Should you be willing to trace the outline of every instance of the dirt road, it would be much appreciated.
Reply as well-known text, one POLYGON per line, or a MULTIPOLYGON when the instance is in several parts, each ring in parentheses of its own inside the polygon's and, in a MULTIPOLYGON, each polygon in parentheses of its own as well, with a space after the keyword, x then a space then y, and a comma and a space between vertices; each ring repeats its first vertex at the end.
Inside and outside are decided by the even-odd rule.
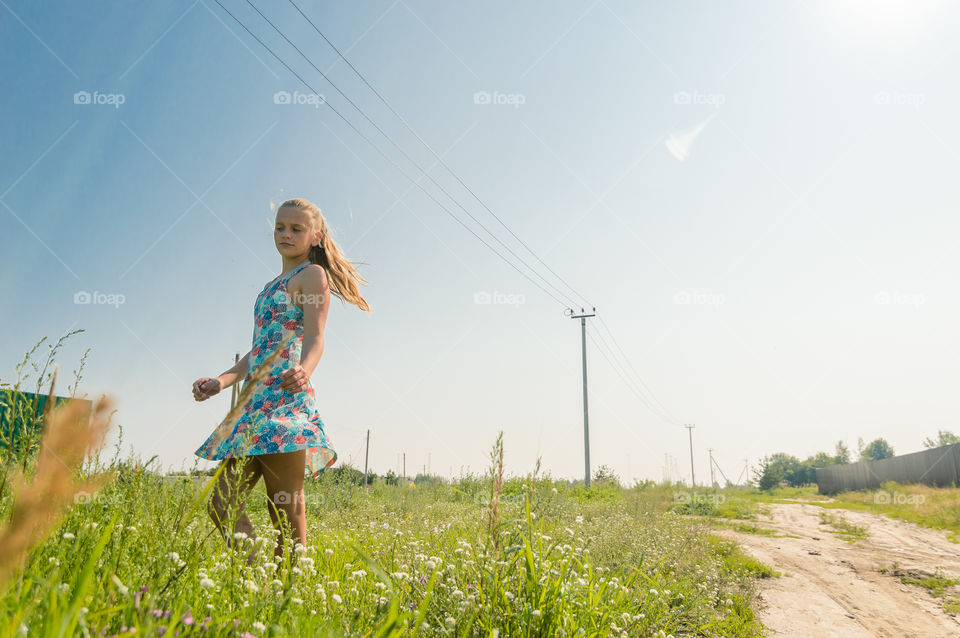
MULTIPOLYGON (((876 515, 798 503, 765 505, 766 516, 760 516, 756 526, 773 530, 783 536, 769 536, 725 530, 721 534, 738 542, 746 552, 782 573, 782 577, 761 580, 760 617, 772 636, 865 638, 874 637, 960 637, 960 620, 944 611, 944 598, 934 597, 927 588, 903 583, 902 577, 926 578, 940 573, 947 578, 960 580, 960 545, 950 542, 945 533, 876 515), (835 518, 832 525, 821 520, 821 512, 840 517, 852 526, 866 528, 867 536, 856 541, 857 531, 835 518), (843 528, 855 531, 847 540, 836 532, 843 528)), ((960 598, 960 586, 947 589, 947 598, 960 598)))

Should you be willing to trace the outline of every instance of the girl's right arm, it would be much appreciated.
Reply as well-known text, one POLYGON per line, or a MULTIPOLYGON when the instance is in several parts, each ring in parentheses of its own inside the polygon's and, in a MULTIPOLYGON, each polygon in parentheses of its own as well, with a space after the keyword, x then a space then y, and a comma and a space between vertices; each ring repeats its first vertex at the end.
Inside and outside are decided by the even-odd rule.
POLYGON ((193 392, 195 400, 202 401, 213 396, 222 390, 231 386, 245 378, 248 371, 249 359, 251 352, 248 352, 232 367, 217 377, 213 378, 202 377, 194 382, 193 387, 193 392))

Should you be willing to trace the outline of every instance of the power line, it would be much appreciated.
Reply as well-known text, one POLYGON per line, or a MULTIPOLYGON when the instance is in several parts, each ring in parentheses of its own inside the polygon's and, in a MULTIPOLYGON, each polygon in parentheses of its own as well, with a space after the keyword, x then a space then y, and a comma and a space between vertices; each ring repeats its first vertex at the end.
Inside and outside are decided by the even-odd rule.
MULTIPOLYGON (((608 345, 602 346, 594 337, 592 332, 588 336, 599 352, 610 365, 624 383, 637 397, 641 402, 651 413, 669 423, 671 422, 667 416, 659 411, 657 407, 640 391, 636 384, 625 374, 625 370, 621 364, 615 363, 607 353, 613 354, 608 345)), ((602 335, 595 333, 602 338, 602 335)))
MULTIPOLYGON (((566 306, 564 302, 533 279, 500 253, 475 232, 408 174, 390 157, 385 153, 371 140, 358 129, 342 114, 324 99, 324 103, 353 130, 412 183, 449 215, 510 266, 541 290, 560 304, 566 306)), ((243 23, 218 0, 214 1, 249 34, 315 95, 321 97, 319 93, 243 23)))
POLYGON ((605 350, 590 332, 587 336, 600 354, 606 361, 627 387, 627 388, 633 392, 647 410, 649 410, 653 415, 665 420, 665 417, 657 412, 656 407, 649 402, 646 397, 641 394, 633 383, 625 376, 621 370, 610 358, 605 350))
MULTIPOLYGON (((596 332, 597 337, 602 341, 603 345, 611 355, 616 364, 610 363, 616 370, 619 365, 618 373, 627 385, 631 387, 647 408, 653 413, 665 421, 670 422, 670 418, 647 398, 632 379, 628 375, 626 369, 616 357, 614 352, 600 332, 596 332)), ((594 342, 600 349, 600 345, 595 341, 594 342)))
POLYGON ((560 295, 566 298, 569 303, 576 303, 563 292, 545 278, 516 253, 474 216, 407 153, 348 96, 293 42, 267 17, 249 0, 245 1, 289 44, 308 62, 348 103, 386 139, 437 188, 516 259, 560 295))
POLYGON ((552 274, 585 303, 589 307, 594 307, 584 296, 579 293, 565 280, 548 266, 541 258, 497 216, 442 158, 412 127, 393 107, 367 79, 324 34, 293 0, 289 0, 294 7, 314 29, 377 97, 432 154, 437 160, 503 227, 532 255, 552 274))
POLYGON ((679 425, 682 423, 677 419, 671 413, 656 396, 643 380, 606 323, 602 315, 598 313, 598 317, 602 326, 607 332, 632 372, 635 378, 667 417, 669 422, 674 425, 679 425))
MULTIPOLYGON (((352 100, 295 44, 249 0, 245 1, 289 44, 359 113, 435 186, 522 265, 567 301, 576 305, 570 297, 547 279, 533 266, 515 252, 435 180, 352 100)), ((390 104, 299 7, 296 2, 290 1, 300 14, 367 86, 437 160, 470 194, 516 240, 551 274, 576 296, 586 301, 585 297, 545 263, 460 177, 390 104)), ((326 106, 404 176, 409 181, 508 265, 562 306, 566 304, 502 254, 415 180, 394 160, 323 97, 326 106)), ((615 364, 601 351, 603 356, 652 413, 672 423, 679 423, 642 379, 601 315, 601 323, 626 363, 626 367, 621 364, 601 333, 597 334, 619 364, 615 364), (627 369, 633 372, 633 383, 627 369)), ((214 0, 223 10, 316 96, 322 97, 310 84, 218 0, 214 0)))

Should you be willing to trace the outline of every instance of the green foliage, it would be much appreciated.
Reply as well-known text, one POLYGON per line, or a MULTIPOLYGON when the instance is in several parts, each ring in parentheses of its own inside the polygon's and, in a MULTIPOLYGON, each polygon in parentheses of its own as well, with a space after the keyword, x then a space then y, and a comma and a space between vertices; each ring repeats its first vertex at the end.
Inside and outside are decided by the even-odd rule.
POLYGON ((824 511, 820 513, 821 525, 830 526, 829 532, 839 536, 849 542, 854 542, 866 539, 869 535, 869 529, 864 526, 859 526, 851 523, 842 515, 824 511))
MULTIPOLYGON (((698 522, 666 512, 670 489, 645 483, 626 490, 611 479, 590 486, 538 476, 502 477, 498 441, 497 465, 491 476, 463 476, 457 481, 421 480, 414 489, 396 484, 396 475, 364 487, 362 473, 345 464, 305 483, 308 546, 287 547, 282 561, 272 561, 273 526, 258 494, 251 497, 247 509, 256 537, 233 536, 240 552, 225 547, 204 510, 217 477, 196 470, 163 476, 138 458, 111 461, 107 469, 97 459, 81 472, 113 471, 115 478, 95 495, 71 506, 53 532, 26 558, 19 575, 0 596, 0 635, 100 635, 409 636, 413 635, 500 636, 611 635, 759 636, 763 632, 751 609, 756 578, 766 576, 761 565, 715 542, 698 522), (499 512, 491 535, 482 516, 496 493, 499 512), (243 559, 253 547, 262 550, 252 566, 243 559)), ((11 509, 10 494, 0 491, 0 520, 7 520, 11 509)))
POLYGON ((783 453, 778 453, 765 457, 754 470, 754 478, 757 485, 761 490, 768 491, 782 485, 800 487, 816 483, 816 468, 827 467, 835 464, 848 463, 850 454, 846 446, 841 441, 836 444, 835 454, 831 455, 825 452, 820 452, 801 461, 796 457, 783 453))
POLYGON ((723 560, 724 564, 729 571, 759 578, 779 577, 780 574, 761 562, 743 553, 735 543, 713 535, 708 535, 707 539, 711 551, 723 560))
POLYGON ((862 448, 860 452, 860 460, 865 461, 880 460, 894 456, 894 449, 884 438, 877 438, 862 448))
POLYGON ((942 597, 948 589, 960 583, 958 580, 946 577, 941 569, 934 574, 915 574, 907 572, 899 572, 899 569, 896 574, 904 584, 916 585, 928 589, 933 596, 942 597))
POLYGON ((837 442, 835 447, 834 464, 848 464, 851 460, 851 454, 849 449, 842 440, 837 442))
POLYGON ((592 483, 612 483, 619 486, 620 484, 620 479, 613 469, 604 464, 598 467, 594 472, 592 479, 592 483))
POLYGON ((924 447, 929 448, 933 448, 960 443, 960 437, 952 432, 944 430, 939 430, 936 438, 925 438, 923 442, 924 447))

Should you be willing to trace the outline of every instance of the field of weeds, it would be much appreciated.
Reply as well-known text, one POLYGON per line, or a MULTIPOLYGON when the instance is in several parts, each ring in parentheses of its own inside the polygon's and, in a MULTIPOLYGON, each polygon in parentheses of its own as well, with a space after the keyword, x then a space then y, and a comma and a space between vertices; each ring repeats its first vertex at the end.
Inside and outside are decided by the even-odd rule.
MULTIPOLYGON (((55 433, 68 431, 68 409, 59 409, 48 415, 44 443, 5 445, 3 492, 0 496, 0 636, 202 635, 261 636, 293 635, 362 636, 757 636, 762 632, 751 608, 755 579, 770 576, 769 570, 711 533, 706 525, 669 511, 670 489, 646 484, 627 488, 610 481, 595 483, 589 488, 540 475, 534 467, 526 477, 503 477, 501 440, 494 442, 487 475, 420 481, 415 487, 376 480, 369 486, 346 480, 350 473, 331 473, 307 484, 308 545, 289 548, 282 559, 273 559, 274 529, 265 509, 266 493, 259 486, 248 506, 257 540, 237 534, 236 549, 228 549, 206 513, 213 476, 163 476, 141 458, 80 460, 55 433), (240 550, 262 545, 255 564, 247 565, 240 550), (44 449, 62 454, 67 464, 44 453, 44 449)), ((109 405, 94 409, 88 431, 104 426, 109 405)), ((75 430, 70 438, 74 445, 83 438, 75 430)))

